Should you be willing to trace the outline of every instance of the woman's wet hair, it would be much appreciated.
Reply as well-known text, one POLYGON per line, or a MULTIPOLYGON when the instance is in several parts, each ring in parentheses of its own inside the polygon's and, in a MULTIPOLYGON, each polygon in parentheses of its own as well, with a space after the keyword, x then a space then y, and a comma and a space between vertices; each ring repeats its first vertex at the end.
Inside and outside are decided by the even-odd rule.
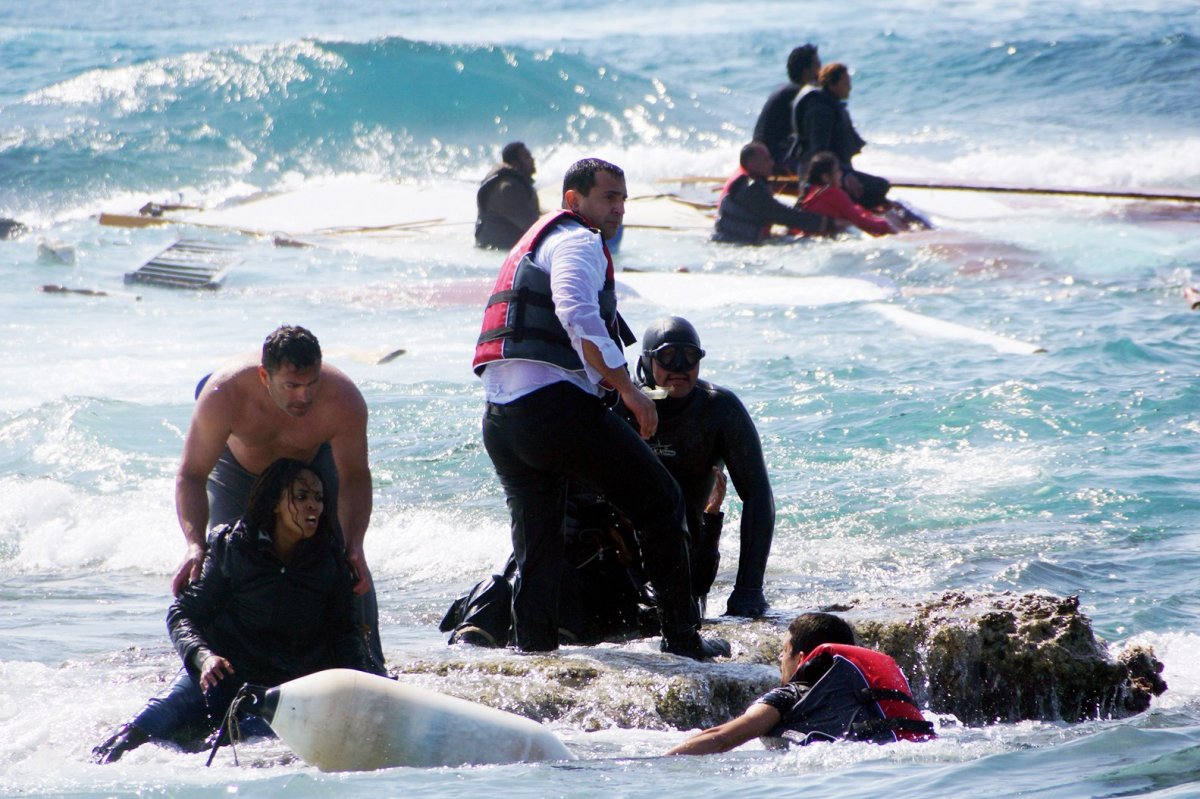
MULTIPOLYGON (((259 531, 273 533, 275 524, 275 510, 283 496, 289 496, 295 482, 304 473, 310 473, 324 486, 320 476, 311 465, 295 459, 281 458, 272 463, 258 478, 252 490, 243 519, 246 529, 252 533, 259 531)), ((315 538, 328 537, 332 532, 332 519, 329 513, 322 511, 315 538)))
POLYGON ((825 178, 833 173, 838 164, 837 158, 832 152, 823 151, 814 155, 810 161, 803 179, 804 183, 812 185, 823 184, 827 182, 825 178))

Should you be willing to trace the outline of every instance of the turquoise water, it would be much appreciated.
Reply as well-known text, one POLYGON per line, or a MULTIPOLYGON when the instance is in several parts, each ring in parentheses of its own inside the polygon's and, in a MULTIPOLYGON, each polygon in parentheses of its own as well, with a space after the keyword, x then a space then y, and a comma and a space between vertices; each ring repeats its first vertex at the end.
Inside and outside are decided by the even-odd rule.
MULTIPOLYGON (((120 277, 178 237, 178 230, 99 227, 95 214, 152 200, 211 205, 252 193, 356 176, 463 187, 480 178, 505 140, 524 138, 539 161, 539 186, 551 186, 574 159, 595 153, 621 164, 641 188, 669 175, 727 173, 792 45, 809 39, 856 70, 851 112, 870 144, 860 166, 896 178, 1200 192, 1200 16, 1174 3, 959 4, 932 12, 920 3, 656 3, 574 4, 442 3, 417 8, 279 0, 220 9, 196 2, 155 8, 46 2, 0 9, 0 216, 25 220, 31 233, 0 246, 0 792, 16 795, 468 796, 484 791, 561 796, 642 796, 696 792, 763 796, 803 787, 814 796, 1192 796, 1200 764, 1200 592, 1197 588, 1200 442, 1198 322, 1180 295, 1200 257, 1194 207, 915 192, 902 195, 933 216, 940 229, 915 236, 740 250, 708 244, 697 232, 629 229, 619 265, 735 274, 865 276, 894 282, 905 310, 1039 344, 1049 352, 1029 357, 897 326, 859 302, 814 306, 765 296, 726 305, 681 293, 668 304, 626 296, 622 307, 636 331, 667 311, 685 312, 705 339, 704 375, 739 392, 759 424, 779 510, 766 594, 781 617, 819 605, 936 597, 946 590, 1075 592, 1112 650, 1148 642, 1164 662, 1170 690, 1137 719, 1066 725, 1048 722, 968 728, 942 718, 942 739, 920 747, 821 746, 780 755, 752 748, 687 763, 654 757, 684 736, 672 730, 554 728, 585 760, 571 765, 325 775, 289 761, 280 743, 250 749, 252 768, 149 747, 107 769, 88 764, 89 748, 158 689, 175 662, 162 621, 180 548, 172 484, 197 378, 283 321, 308 325, 368 398, 375 508, 366 551, 379 587, 385 650, 391 661, 436 659, 446 651, 435 624, 450 599, 502 560, 508 546, 503 498, 479 439, 480 389, 467 364, 480 313, 473 301, 430 300, 412 289, 445 280, 487 280, 498 260, 469 246, 469 227, 447 224, 400 236, 296 250, 222 231, 187 231, 238 248, 242 261, 217 293, 125 287, 120 277), (46 283, 110 291, 108 298, 42 294, 46 283), (67 245, 73 264, 40 258, 38 242, 67 245), (370 356, 400 347, 408 353, 381 367, 370 356)), ((737 538, 727 538, 713 606, 732 588, 737 538)))

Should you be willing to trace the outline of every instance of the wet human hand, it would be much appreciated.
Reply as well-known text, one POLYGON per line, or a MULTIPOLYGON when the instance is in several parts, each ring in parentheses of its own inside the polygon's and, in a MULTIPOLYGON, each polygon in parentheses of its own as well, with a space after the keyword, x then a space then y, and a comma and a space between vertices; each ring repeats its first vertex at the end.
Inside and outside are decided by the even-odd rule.
POLYGON ((221 679, 234 674, 234 669, 231 663, 221 656, 214 654, 206 658, 202 665, 199 682, 201 688, 204 692, 216 686, 221 679))
POLYGON ((364 553, 359 549, 346 549, 346 557, 355 578, 352 590, 355 595, 362 595, 368 592, 372 584, 371 574, 366 562, 364 553))
POLYGON ((713 471, 715 475, 713 486, 706 503, 705 512, 711 514, 717 514, 721 513, 721 508, 727 489, 727 478, 724 472, 714 466, 713 471))
POLYGON ((205 548, 199 544, 189 544, 185 557, 178 567, 177 572, 172 581, 172 594, 178 596, 190 583, 195 581, 199 578, 205 554, 205 548))

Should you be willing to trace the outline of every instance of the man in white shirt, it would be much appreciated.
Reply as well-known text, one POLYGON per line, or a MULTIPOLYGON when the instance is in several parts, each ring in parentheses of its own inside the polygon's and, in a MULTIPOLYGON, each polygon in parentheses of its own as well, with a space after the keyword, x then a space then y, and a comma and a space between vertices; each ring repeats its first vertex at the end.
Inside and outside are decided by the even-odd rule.
POLYGON ((583 159, 569 169, 563 181, 563 209, 539 218, 509 253, 487 307, 472 367, 483 379, 487 403, 483 424, 483 439, 505 491, 512 519, 512 536, 518 571, 513 593, 513 643, 522 651, 549 651, 558 648, 558 591, 565 560, 563 531, 567 481, 574 480, 608 498, 643 532, 644 567, 658 598, 664 651, 699 659, 729 654, 727 642, 701 638, 699 609, 691 594, 687 530, 681 490, 644 441, 658 426, 655 404, 635 386, 628 372, 622 346, 634 340, 617 313, 612 260, 605 242, 621 227, 627 194, 623 170, 600 159, 583 159), (637 433, 602 400, 607 391, 617 392, 638 423, 637 433))

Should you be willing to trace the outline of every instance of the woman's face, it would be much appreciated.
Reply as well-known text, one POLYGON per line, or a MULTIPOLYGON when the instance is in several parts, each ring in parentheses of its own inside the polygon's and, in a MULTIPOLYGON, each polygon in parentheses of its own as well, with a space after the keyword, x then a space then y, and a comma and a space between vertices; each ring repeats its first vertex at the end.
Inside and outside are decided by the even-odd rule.
POLYGON ((323 498, 323 486, 318 476, 310 471, 303 471, 296 478, 290 487, 281 497, 276 508, 276 532, 297 540, 310 538, 316 533, 324 505, 323 498))

